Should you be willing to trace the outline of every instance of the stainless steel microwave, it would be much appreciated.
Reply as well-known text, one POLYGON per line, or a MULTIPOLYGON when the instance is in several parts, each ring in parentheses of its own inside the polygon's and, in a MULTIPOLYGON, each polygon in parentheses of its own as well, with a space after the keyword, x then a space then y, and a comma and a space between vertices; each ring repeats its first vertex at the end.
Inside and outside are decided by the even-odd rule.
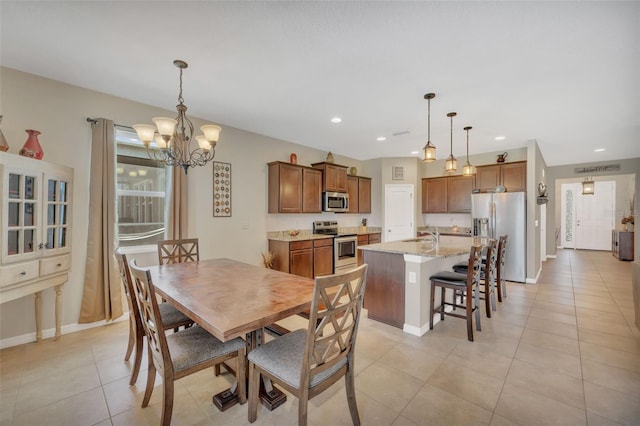
POLYGON ((322 205, 322 210, 326 212, 344 212, 348 211, 349 207, 349 197, 347 193, 329 192, 323 192, 322 205))

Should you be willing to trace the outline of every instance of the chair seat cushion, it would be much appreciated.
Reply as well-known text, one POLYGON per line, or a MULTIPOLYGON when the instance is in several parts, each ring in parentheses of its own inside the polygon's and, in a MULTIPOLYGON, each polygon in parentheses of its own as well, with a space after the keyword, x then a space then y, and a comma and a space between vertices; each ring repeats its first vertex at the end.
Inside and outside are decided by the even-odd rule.
POLYGON ((457 285, 466 285, 467 276, 468 275, 450 271, 441 271, 428 278, 432 281, 439 281, 457 285))
POLYGON ((181 324, 185 322, 189 322, 191 320, 172 305, 168 303, 159 303, 158 306, 163 323, 166 328, 173 328, 172 325, 175 324, 181 324))
POLYGON ((236 352, 240 349, 245 347, 244 339, 238 338, 223 343, 199 326, 195 325, 184 330, 169 334, 166 337, 174 368, 175 371, 180 371, 191 367, 217 357, 230 354, 236 352))
MULTIPOLYGON (((299 388, 307 335, 307 330, 300 329, 277 338, 255 349, 248 354, 248 359, 262 369, 266 371, 295 388, 299 388)), ((347 361, 345 357, 343 360, 330 368, 312 377, 310 384, 311 387, 315 386, 323 381, 344 366, 347 361)))

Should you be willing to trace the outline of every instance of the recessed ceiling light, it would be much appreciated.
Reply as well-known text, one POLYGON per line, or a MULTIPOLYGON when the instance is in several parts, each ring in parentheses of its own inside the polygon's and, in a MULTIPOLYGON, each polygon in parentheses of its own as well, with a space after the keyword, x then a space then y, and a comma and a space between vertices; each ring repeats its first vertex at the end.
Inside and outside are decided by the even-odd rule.
POLYGON ((411 153, 412 155, 416 155, 419 154, 419 151, 412 151, 411 153))
POLYGON ((381 142, 386 140, 386 137, 382 136, 381 137, 377 137, 377 139, 376 140, 381 142))
POLYGON ((331 122, 334 123, 339 123, 343 120, 339 117, 333 117, 332 119, 331 117, 331 122))
POLYGON ((597 148, 599 149, 594 149, 594 152, 602 152, 606 150, 605 148, 597 148))
POLYGON ((504 136, 499 136, 495 137, 495 140, 504 140, 507 138, 504 136))

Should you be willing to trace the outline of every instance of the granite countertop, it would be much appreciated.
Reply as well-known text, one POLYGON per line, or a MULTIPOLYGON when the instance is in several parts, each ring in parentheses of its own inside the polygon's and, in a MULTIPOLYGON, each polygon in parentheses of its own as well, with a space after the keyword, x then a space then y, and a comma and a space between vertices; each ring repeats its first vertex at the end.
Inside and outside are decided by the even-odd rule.
POLYGON ((466 244, 434 244, 431 239, 425 239, 418 238, 410 240, 397 241, 373 244, 358 247, 358 249, 363 250, 401 254, 405 254, 436 258, 455 256, 463 254, 468 254, 470 250, 470 245, 466 244))
MULTIPOLYGON (((267 232, 267 240, 286 241, 290 241, 290 242, 320 239, 333 238, 333 235, 314 234, 312 230, 308 229, 306 230, 298 230, 298 235, 291 235, 289 230, 283 231, 267 232)), ((352 234, 361 235, 381 233, 381 227, 363 227, 359 226, 357 227, 349 227, 339 228, 339 232, 342 234, 352 234)))

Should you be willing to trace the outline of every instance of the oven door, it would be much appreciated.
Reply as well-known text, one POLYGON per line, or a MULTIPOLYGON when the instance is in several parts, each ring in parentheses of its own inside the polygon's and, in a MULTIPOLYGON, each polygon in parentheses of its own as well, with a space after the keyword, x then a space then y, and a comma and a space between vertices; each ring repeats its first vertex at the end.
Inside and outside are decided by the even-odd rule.
POLYGON ((335 237, 334 242, 334 273, 342 270, 355 268, 357 265, 357 236, 349 236, 347 237, 335 237))

